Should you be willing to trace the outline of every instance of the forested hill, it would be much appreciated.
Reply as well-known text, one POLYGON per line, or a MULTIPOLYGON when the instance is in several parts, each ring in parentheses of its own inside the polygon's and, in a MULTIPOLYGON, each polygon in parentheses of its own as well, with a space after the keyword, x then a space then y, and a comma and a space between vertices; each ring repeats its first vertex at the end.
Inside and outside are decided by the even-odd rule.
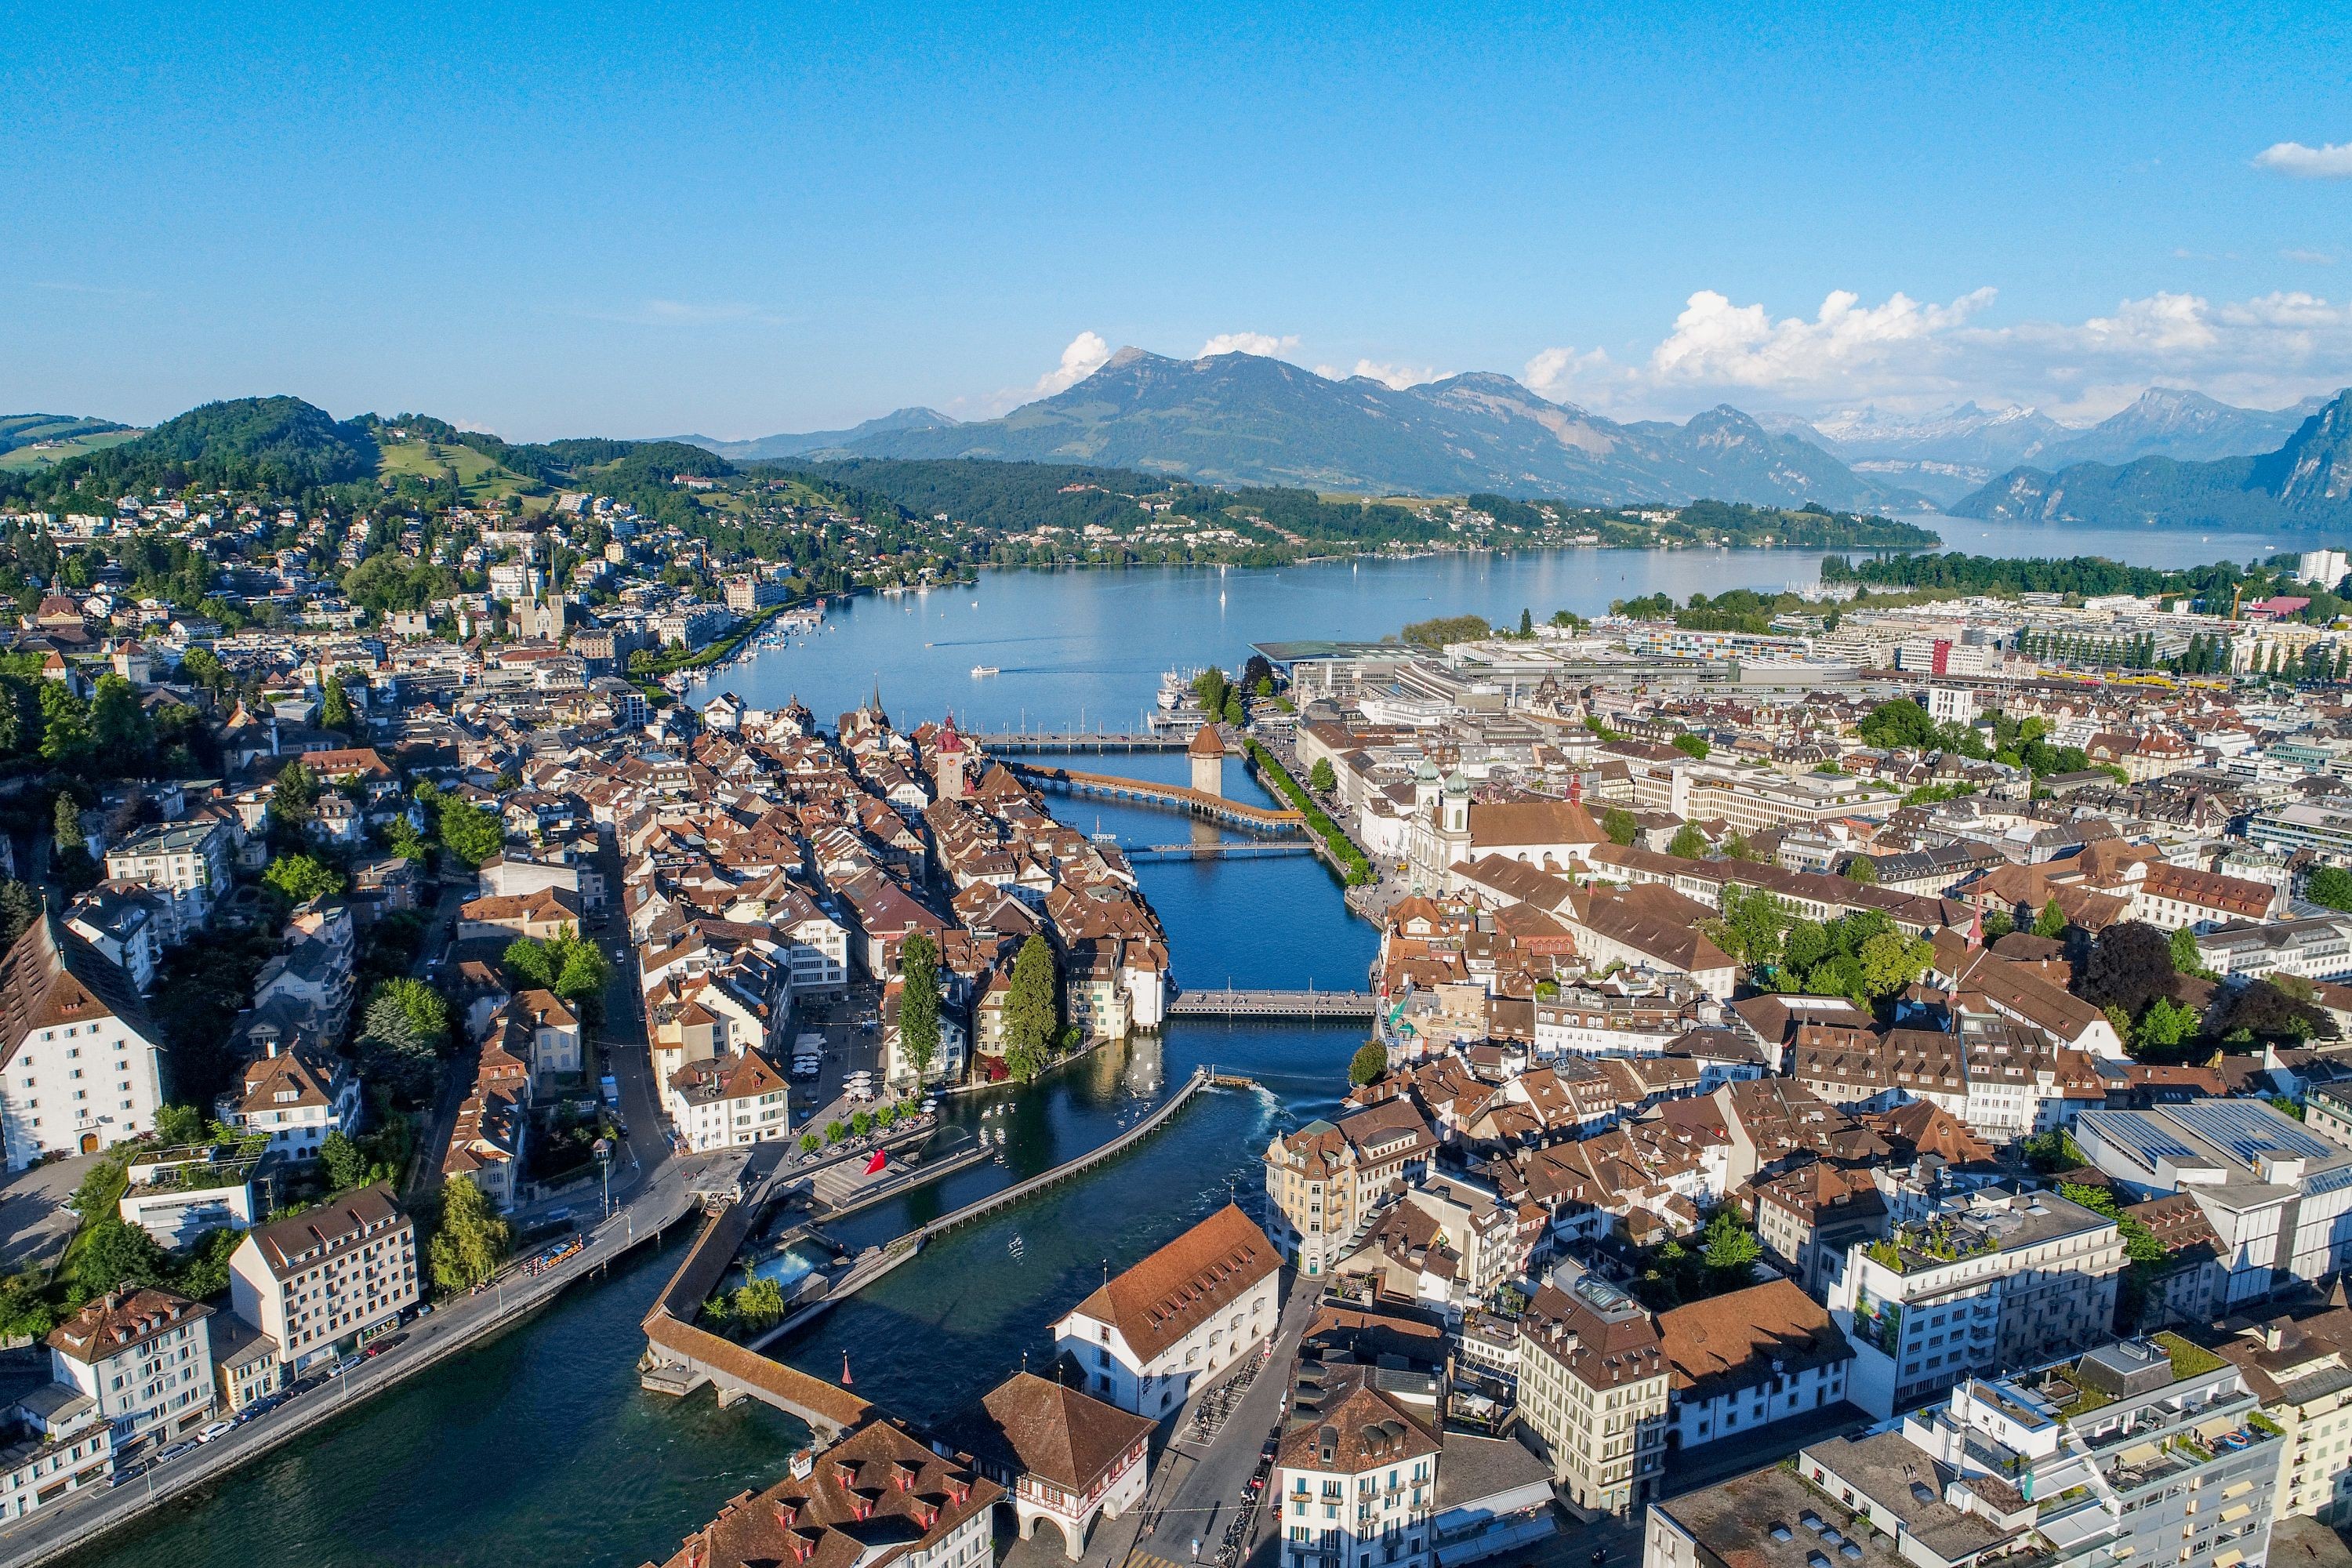
POLYGON ((2103 525, 2157 523, 2253 530, 2352 529, 2352 389, 2347 389, 2305 420, 2277 451, 2197 462, 2149 457, 2120 466, 2082 462, 2051 472, 2031 468, 2015 468, 1953 506, 1955 515, 1990 519, 2069 521, 2103 525))
POLYGON ((108 505, 120 494, 159 487, 172 491, 190 486, 298 492, 374 477, 378 458, 375 438, 361 420, 337 422, 324 411, 291 395, 228 400, 203 405, 170 419, 135 439, 63 462, 52 470, 23 479, 33 498, 67 501, 78 489, 91 505, 108 505))

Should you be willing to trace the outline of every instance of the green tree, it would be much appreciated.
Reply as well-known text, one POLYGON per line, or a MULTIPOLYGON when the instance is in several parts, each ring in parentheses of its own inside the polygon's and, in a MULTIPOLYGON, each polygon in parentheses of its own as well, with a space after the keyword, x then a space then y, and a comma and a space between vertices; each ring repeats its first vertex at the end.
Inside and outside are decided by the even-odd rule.
POLYGON ((1041 937, 1034 934, 1026 939, 1016 956, 1003 1015, 1007 1070, 1024 1083, 1032 1082, 1048 1062, 1061 1029, 1056 968, 1050 945, 1041 937))
POLYGON ((1518 622, 1518 637, 1523 639, 1532 639, 1534 633, 1534 626, 1530 608, 1523 607, 1518 622))
POLYGON ((804 1132, 799 1140, 799 1147, 803 1153, 815 1153, 823 1145, 823 1139, 816 1132, 804 1132))
POLYGON ((354 715, 344 684, 339 675, 329 675, 322 688, 320 722, 322 728, 347 731, 353 726, 354 715))
POLYGON ((1878 879, 1874 863, 1870 858, 1864 856, 1854 856, 1848 860, 1843 868, 1843 875, 1849 880, 1864 885, 1875 885, 1878 879))
POLYGON ((1988 945, 2012 932, 2016 928, 2014 917, 2009 910, 1997 909, 1984 914, 1982 918, 1982 935, 1984 941, 1988 945))
POLYGON ((320 787, 317 775, 304 763, 298 760, 286 764, 278 775, 272 787, 271 814, 273 820, 291 831, 303 830, 310 823, 320 787))
POLYGON ((1309 771, 1307 783, 1317 792, 1328 793, 1336 788, 1337 782, 1335 771, 1328 758, 1325 757, 1318 759, 1309 771))
POLYGON ((2352 870, 2334 866, 2321 866, 2312 870, 2305 879, 2305 896, 2312 902, 2337 910, 2352 911, 2352 870))
POLYGON ((0 878, 0 952, 5 952, 40 916, 42 905, 39 896, 26 882, 12 878, 0 878))
POLYGON ((41 736, 38 752, 42 759, 58 766, 77 770, 88 766, 96 755, 96 742, 86 704, 61 681, 45 680, 39 683, 38 701, 41 711, 41 736))
POLYGON ((2068 925, 2067 918, 2054 897, 2045 904, 2034 924, 2033 931, 2036 936, 2053 939, 2062 935, 2068 925))
POLYGON ((1707 840, 1695 825, 1686 823, 1675 832, 1667 847, 1667 853, 1675 858, 1694 860, 1705 858, 1707 851, 1707 840))
POLYGON ((180 675, 187 682, 208 691, 217 691, 228 679, 226 669, 215 654, 204 647, 195 647, 188 649, 181 658, 180 675))
POLYGON ((367 1156, 355 1141, 339 1130, 329 1133, 320 1146, 320 1158, 331 1190, 341 1193, 365 1184, 370 1164, 367 1156))
POLYGON ((1783 940, 1792 922, 1787 905, 1767 889, 1746 889, 1734 882, 1724 886, 1718 927, 1718 942, 1729 953, 1750 965, 1771 964, 1780 957, 1783 940))
POLYGON ((346 885, 345 879, 338 872, 308 854, 280 855, 273 858, 262 876, 263 884, 299 906, 312 898, 342 893, 346 885))
POLYGON ((1389 1064, 1387 1048, 1378 1038, 1368 1039, 1356 1050, 1349 1064, 1349 1078, 1350 1084, 1355 1087, 1364 1087, 1380 1081, 1387 1074, 1389 1064))
POLYGON ((1872 1000, 1894 994, 1917 981, 1933 958, 1933 949, 1927 941, 1890 930, 1881 931, 1864 940, 1856 954, 1863 983, 1872 1000))
POLYGON ((510 1226, 495 1214, 487 1196, 466 1176, 449 1178, 442 1189, 442 1215, 427 1251, 436 1285, 450 1293, 470 1289, 492 1279, 504 1259, 510 1243, 510 1226))
POLYGON ((173 1282, 173 1288, 186 1298, 200 1301, 220 1296, 229 1289, 230 1262, 245 1233, 232 1226, 217 1226, 204 1231, 191 1247, 173 1282))
POLYGON ((1696 760, 1703 760, 1709 755, 1711 749, 1708 742, 1702 737, 1695 733, 1685 731, 1674 737, 1670 744, 1676 750, 1696 760))
POLYGON ((389 980, 377 987, 371 999, 391 999, 398 1004, 417 1040, 436 1050, 446 1042, 452 1026, 452 1015, 446 1000, 427 982, 411 977, 400 977, 389 980))
POLYGON ((414 1101, 429 1090, 438 1066, 433 1044, 419 1033, 401 1000, 380 988, 372 996, 362 1015, 362 1027, 356 1045, 363 1077, 381 1084, 400 1099, 414 1101))
POLYGON ((1704 1232, 1703 1258, 1707 1268, 1720 1272, 1746 1274, 1750 1270, 1762 1253, 1755 1233, 1747 1227, 1735 1211, 1727 1208, 1720 1211, 1704 1232))
POLYGON ((504 845, 505 831, 502 818, 495 812, 456 798, 445 798, 439 806, 438 833, 441 845, 469 866, 478 866, 499 854, 504 845))
POLYGON ((1631 812, 1622 807, 1613 805, 1606 808, 1602 815, 1601 826, 1611 842, 1621 847, 1631 847, 1640 834, 1639 822, 1631 812))
POLYGON ((155 1129, 159 1142, 168 1148, 194 1144, 204 1138, 206 1131, 206 1120, 203 1111, 194 1105, 166 1104, 159 1107, 155 1115, 155 1129))
POLYGON ((161 1249, 143 1228, 122 1220, 110 1211, 93 1217, 87 1215, 72 1253, 74 1280, 89 1295, 98 1295, 122 1285, 154 1286, 163 1283, 168 1264, 161 1249))
POLYGON ((898 1018, 900 1048, 920 1079, 928 1076, 940 1044, 937 946, 927 933, 917 931, 909 934, 902 946, 900 967, 901 990, 898 1018))
POLYGON ((82 847, 82 805, 68 795, 58 795, 56 810, 49 812, 49 830, 57 840, 58 851, 79 851, 82 847))
POLYGON ((2143 1050, 2169 1048, 2180 1045, 2196 1032, 2200 1021, 2195 1011, 2167 997, 2160 997, 2150 1003, 2129 1037, 2137 1047, 2143 1050))
POLYGON ((846 1140, 849 1135, 848 1125, 843 1121, 837 1118, 827 1121, 824 1130, 825 1140, 830 1143, 838 1143, 846 1140))
POLYGON ((92 742, 108 772, 123 774, 142 772, 154 746, 154 729, 134 687, 123 677, 110 673, 100 677, 89 715, 92 742))

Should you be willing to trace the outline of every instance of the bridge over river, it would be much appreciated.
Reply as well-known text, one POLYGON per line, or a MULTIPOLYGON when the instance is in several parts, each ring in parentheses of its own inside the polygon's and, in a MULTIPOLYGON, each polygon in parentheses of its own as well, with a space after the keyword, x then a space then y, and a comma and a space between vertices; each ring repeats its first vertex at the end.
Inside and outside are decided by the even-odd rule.
POLYGON ((1248 1018, 1370 1019, 1378 1016, 1379 999, 1370 992, 1227 988, 1181 991, 1167 1005, 1169 1016, 1248 1018))
POLYGON ((1026 781, 1050 792, 1150 804, 1169 807, 1223 825, 1262 833, 1292 834, 1305 831, 1305 817, 1296 809, 1258 807, 1183 785, 1066 769, 1009 760, 1003 764, 1026 781))
POLYGON ((800 1418, 824 1442, 865 1420, 872 1407, 845 1389, 760 1353, 761 1347, 785 1337, 830 1306, 912 1258, 930 1237, 1013 1204, 1118 1155, 1163 1127, 1204 1087, 1247 1087, 1249 1081, 1201 1068, 1148 1115, 1106 1143, 1003 1189, 980 1197, 860 1258, 821 1299, 808 1302, 748 1346, 696 1325, 701 1308, 717 1291, 769 1204, 793 1179, 782 1165, 723 1211, 712 1216, 642 1322, 648 1346, 640 1363, 641 1383, 651 1391, 684 1395, 709 1383, 723 1405, 744 1397, 753 1397, 800 1418))

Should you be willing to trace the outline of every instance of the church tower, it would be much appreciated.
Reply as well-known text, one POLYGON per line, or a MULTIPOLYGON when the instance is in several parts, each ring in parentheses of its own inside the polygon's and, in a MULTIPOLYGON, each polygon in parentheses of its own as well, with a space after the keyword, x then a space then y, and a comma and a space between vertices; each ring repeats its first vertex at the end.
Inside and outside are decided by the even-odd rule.
POLYGON ((1213 795, 1222 795, 1222 770, 1225 748, 1217 728, 1213 723, 1203 723, 1195 733, 1188 748, 1191 763, 1191 784, 1193 789, 1213 795))

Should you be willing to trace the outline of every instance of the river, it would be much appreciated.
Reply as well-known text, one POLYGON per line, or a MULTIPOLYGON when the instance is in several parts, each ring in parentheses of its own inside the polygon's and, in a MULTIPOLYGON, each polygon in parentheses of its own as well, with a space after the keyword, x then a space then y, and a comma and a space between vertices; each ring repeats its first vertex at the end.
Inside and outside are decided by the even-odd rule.
MULTIPOLYGON (((338 1423, 82 1553, 88 1568, 248 1568, 255 1561, 327 1568, 433 1564, 533 1568, 660 1560, 732 1494, 772 1481, 803 1431, 755 1402, 719 1412, 708 1393, 675 1402, 637 1387, 638 1320, 679 1254, 677 1247, 632 1261, 479 1350, 421 1374, 338 1423)), ((1240 662, 1254 640, 1376 637, 1433 614, 1601 611, 1612 597, 1786 586, 1811 577, 1821 552, 1566 551, 1243 571, 989 572, 976 589, 837 605, 826 632, 762 654, 711 684, 765 706, 799 695, 827 723, 878 685, 895 720, 911 725, 950 706, 970 727, 1124 726, 1137 718, 1171 666, 1240 662), (971 678, 974 663, 999 665, 999 677, 971 678)), ((1009 1104, 1007 1165, 977 1167, 842 1224, 842 1237, 860 1246, 1104 1141, 1202 1061, 1250 1074, 1264 1091, 1211 1090, 1137 1150, 999 1215, 953 1233, 831 1314, 784 1354, 828 1378, 849 1367, 857 1393, 917 1420, 945 1414, 1050 1350, 1049 1322, 1101 1281, 1257 1181, 1257 1154, 1278 1127, 1334 1108, 1359 1028, 1182 1020, 1157 1038, 1098 1051, 1034 1087, 952 1100, 948 1120, 976 1127, 989 1104, 1009 1104)), ((1167 929, 1180 984, 1361 987, 1376 942, 1318 860, 1145 863, 1138 876, 1167 929)), ((1981 553, 2106 553, 2144 565, 2177 565, 2270 553, 2270 542, 2248 536, 2019 528, 1938 522, 1950 546, 1981 553)), ((1201 828, 1151 808, 1056 798, 1065 820, 1135 843, 1176 842, 1201 828)), ((1181 779, 1181 755, 1089 756, 1087 768, 1181 779)), ((1265 803, 1256 782, 1229 767, 1228 793, 1265 803)))

